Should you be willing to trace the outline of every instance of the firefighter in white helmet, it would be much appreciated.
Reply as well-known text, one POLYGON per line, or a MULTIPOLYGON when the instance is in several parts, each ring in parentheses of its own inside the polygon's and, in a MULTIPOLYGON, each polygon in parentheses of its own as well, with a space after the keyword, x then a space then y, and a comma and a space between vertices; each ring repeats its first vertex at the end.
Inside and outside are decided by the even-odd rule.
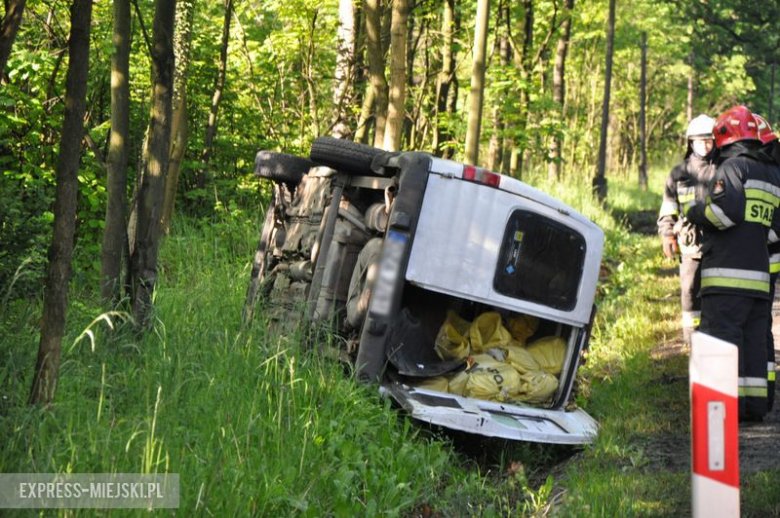
POLYGON ((673 168, 666 180, 663 198, 658 220, 658 232, 662 240, 664 256, 673 260, 680 257, 680 275, 683 337, 686 343, 690 343, 691 334, 699 325, 701 313, 700 288, 701 242, 701 230, 683 215, 683 207, 694 200, 698 194, 702 196, 706 185, 714 172, 714 149, 713 128, 716 121, 707 115, 700 115, 689 122, 686 132, 687 148, 684 160, 673 168))

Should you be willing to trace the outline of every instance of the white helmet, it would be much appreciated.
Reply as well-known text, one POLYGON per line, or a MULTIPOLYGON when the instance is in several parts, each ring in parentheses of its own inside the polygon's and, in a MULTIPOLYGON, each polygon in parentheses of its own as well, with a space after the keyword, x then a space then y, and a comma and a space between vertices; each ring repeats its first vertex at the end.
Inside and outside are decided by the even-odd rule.
POLYGON ((686 138, 690 139, 698 137, 713 138, 713 131, 716 121, 707 115, 702 114, 696 117, 689 122, 686 132, 686 138))

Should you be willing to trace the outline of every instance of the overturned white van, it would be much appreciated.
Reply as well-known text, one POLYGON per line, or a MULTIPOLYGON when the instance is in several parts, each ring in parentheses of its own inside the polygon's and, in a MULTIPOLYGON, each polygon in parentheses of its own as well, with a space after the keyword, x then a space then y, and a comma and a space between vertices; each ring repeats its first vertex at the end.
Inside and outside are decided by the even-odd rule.
POLYGON ((569 402, 581 355, 588 343, 604 237, 600 228, 565 204, 513 178, 417 152, 390 153, 356 143, 329 138, 315 139, 309 159, 260 151, 256 161, 256 174, 274 181, 274 197, 268 209, 252 271, 243 317, 251 319, 257 300, 265 298, 269 306, 285 309, 305 302, 306 317, 316 324, 326 324, 345 339, 359 380, 379 383, 381 392, 394 400, 415 419, 452 429, 505 439, 562 444, 587 444, 597 435, 597 422, 569 402), (502 320, 521 314, 535 319, 534 337, 555 337, 564 352, 555 372, 556 388, 545 401, 529 403, 520 396, 474 398, 473 393, 430 388, 424 380, 468 373, 474 362, 468 357, 443 357, 434 345, 450 312, 469 322, 486 312, 498 313, 502 320))

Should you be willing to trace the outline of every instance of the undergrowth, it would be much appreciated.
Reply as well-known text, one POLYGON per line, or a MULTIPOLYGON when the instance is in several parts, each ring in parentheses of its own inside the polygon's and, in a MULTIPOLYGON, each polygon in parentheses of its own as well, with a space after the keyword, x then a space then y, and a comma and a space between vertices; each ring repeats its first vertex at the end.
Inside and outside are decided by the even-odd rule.
MULTIPOLYGON (((109 315, 114 331, 100 318, 95 291, 88 282, 73 285, 56 403, 44 409, 25 405, 37 348, 40 301, 9 296, 0 313, 0 391, 0 472, 55 472, 180 473, 181 507, 177 514, 250 515, 423 515, 437 513, 447 516, 557 513, 564 516, 618 516, 675 515, 688 512, 688 472, 657 471, 648 438, 684 429, 687 416, 684 362, 657 363, 648 354, 656 343, 674 338, 677 332, 676 265, 662 260, 655 237, 629 233, 622 219, 626 213, 657 208, 663 171, 655 171, 648 194, 636 189, 629 180, 611 180, 607 210, 592 199, 588 183, 574 178, 553 186, 531 180, 597 222, 606 233, 604 264, 598 297, 599 311, 577 389, 576 402, 602 424, 594 445, 583 450, 486 441, 473 437, 464 438, 478 453, 464 452, 453 437, 414 424, 379 398, 375 388, 361 386, 345 375, 343 366, 308 352, 304 329, 287 336, 273 336, 262 319, 243 329, 239 319, 257 232, 243 213, 226 211, 221 219, 205 221, 179 220, 162 247, 153 331, 139 340, 121 314, 109 315), (562 462, 564 466, 549 474, 549 467, 562 462)), ((752 491, 771 503, 758 478, 752 491)))

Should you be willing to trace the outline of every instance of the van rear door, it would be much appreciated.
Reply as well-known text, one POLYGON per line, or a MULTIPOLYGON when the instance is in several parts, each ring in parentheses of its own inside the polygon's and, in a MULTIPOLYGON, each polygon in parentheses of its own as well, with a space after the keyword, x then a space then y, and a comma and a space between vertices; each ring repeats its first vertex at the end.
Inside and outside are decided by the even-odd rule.
POLYGON ((487 401, 411 387, 396 381, 383 384, 381 392, 398 402, 411 417, 424 422, 452 429, 485 436, 512 440, 569 445, 590 444, 596 436, 598 428, 597 422, 581 409, 571 411, 540 409, 487 401))

